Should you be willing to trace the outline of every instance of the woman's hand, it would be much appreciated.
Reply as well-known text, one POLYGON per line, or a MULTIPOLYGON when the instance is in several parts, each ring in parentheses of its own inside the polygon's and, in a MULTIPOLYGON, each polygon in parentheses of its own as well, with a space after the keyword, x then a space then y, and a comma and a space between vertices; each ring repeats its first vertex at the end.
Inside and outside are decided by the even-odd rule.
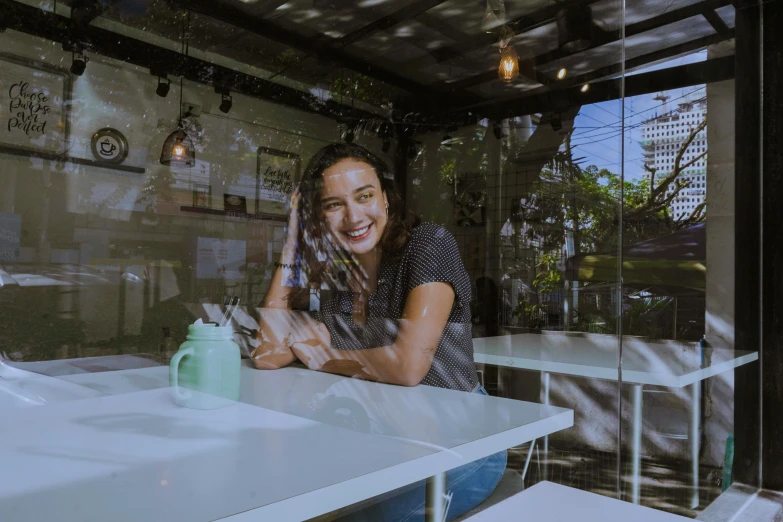
POLYGON ((298 185, 290 195, 289 206, 286 241, 285 241, 281 258, 281 263, 285 265, 291 266, 296 262, 295 255, 298 247, 299 233, 299 223, 300 219, 299 212, 299 206, 301 201, 302 195, 298 185))
POLYGON ((311 370, 320 370, 330 359, 331 336, 328 329, 324 324, 317 321, 308 321, 307 323, 299 325, 294 331, 288 341, 291 350, 297 358, 311 370))

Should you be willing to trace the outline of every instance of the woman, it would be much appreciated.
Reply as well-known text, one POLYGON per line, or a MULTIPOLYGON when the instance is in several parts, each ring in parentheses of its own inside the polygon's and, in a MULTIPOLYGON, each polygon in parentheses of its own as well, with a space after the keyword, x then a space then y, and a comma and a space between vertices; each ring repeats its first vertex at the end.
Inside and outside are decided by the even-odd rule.
MULTIPOLYGON (((264 305, 264 314, 259 334, 261 343, 252 355, 258 369, 275 369, 299 360, 311 369, 406 386, 422 384, 487 394, 477 383, 471 336, 470 283, 454 239, 443 227, 429 223, 408 222, 403 219, 403 204, 387 166, 381 159, 358 145, 334 144, 322 148, 312 160, 297 191, 292 195, 287 239, 264 305), (310 314, 297 314, 290 311, 310 308, 310 314)), ((505 451, 448 472, 447 487, 454 494, 449 512, 449 520, 464 513, 485 499, 497 485, 506 465, 505 451)), ((424 520, 425 489, 423 484, 347 517, 347 520, 402 521, 424 520)))

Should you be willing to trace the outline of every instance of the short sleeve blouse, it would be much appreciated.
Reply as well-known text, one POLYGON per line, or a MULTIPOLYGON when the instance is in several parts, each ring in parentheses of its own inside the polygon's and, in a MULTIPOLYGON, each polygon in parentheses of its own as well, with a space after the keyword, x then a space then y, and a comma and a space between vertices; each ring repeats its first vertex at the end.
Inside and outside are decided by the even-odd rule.
POLYGON ((400 320, 408 294, 416 287, 430 282, 443 282, 451 285, 455 293, 455 299, 445 328, 440 337, 431 367, 421 384, 471 392, 477 385, 476 369, 473 359, 472 329, 470 309, 471 289, 469 277, 463 265, 455 239, 446 229, 439 225, 425 222, 416 226, 402 256, 397 260, 382 258, 377 287, 370 297, 364 326, 355 323, 352 316, 353 296, 351 292, 338 291, 322 297, 319 311, 312 314, 330 330, 333 347, 337 349, 362 349, 391 345, 396 338, 400 320))

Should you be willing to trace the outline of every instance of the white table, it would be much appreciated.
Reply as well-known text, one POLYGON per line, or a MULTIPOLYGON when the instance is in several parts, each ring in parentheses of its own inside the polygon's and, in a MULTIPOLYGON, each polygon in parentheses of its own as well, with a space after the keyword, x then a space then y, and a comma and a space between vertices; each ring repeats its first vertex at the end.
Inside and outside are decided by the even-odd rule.
POLYGON ((525 513, 525 519, 537 522, 614 522, 693 522, 689 518, 625 502, 598 494, 564 486, 546 481, 542 481, 529 488, 486 509, 469 518, 464 522, 519 522, 521 513, 525 513))
MULTIPOLYGON (((622 367, 622 382, 632 386, 633 427, 632 432, 632 501, 638 505, 640 494, 642 424, 642 394, 644 385, 655 385, 676 388, 690 387, 689 447, 691 458, 691 491, 690 508, 699 506, 699 487, 700 401, 700 382, 758 359, 758 353, 714 349, 712 356, 713 364, 704 365, 698 350, 689 350, 681 343, 663 343, 652 345, 632 338, 624 345, 622 367)), ((544 404, 549 404, 550 377, 552 373, 614 381, 618 381, 619 349, 617 341, 607 344, 605 336, 586 336, 520 334, 514 335, 473 339, 475 362, 480 363, 542 372, 544 404)), ((548 437, 544 437, 544 452, 548 453, 548 437)))
POLYGON ((427 479, 429 520, 442 515, 446 470, 573 425, 572 410, 423 386, 408 388, 371 383, 295 368, 266 372, 243 367, 241 403, 221 410, 201 411, 181 408, 172 403, 166 367, 58 376, 102 395, 58 404, 4 410, 0 439, 0 511, 7 520, 146 520, 172 520, 297 521, 312 517, 427 479))

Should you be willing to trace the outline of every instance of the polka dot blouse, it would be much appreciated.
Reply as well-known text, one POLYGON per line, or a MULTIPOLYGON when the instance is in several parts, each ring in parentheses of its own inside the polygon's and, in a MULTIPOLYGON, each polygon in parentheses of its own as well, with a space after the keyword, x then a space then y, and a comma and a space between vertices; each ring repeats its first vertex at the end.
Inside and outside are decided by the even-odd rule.
POLYGON ((416 287, 431 282, 443 282, 451 285, 455 293, 455 298, 447 324, 439 340, 431 367, 421 384, 466 391, 471 391, 478 385, 473 355, 470 308, 471 288, 469 277, 463 265, 455 239, 446 229, 439 225, 425 222, 415 227, 402 257, 395 261, 384 258, 380 265, 377 289, 369 296, 365 326, 353 322, 353 293, 346 291, 322 292, 319 311, 310 313, 329 328, 333 348, 352 350, 392 345, 396 337, 400 320, 408 294, 416 287))

